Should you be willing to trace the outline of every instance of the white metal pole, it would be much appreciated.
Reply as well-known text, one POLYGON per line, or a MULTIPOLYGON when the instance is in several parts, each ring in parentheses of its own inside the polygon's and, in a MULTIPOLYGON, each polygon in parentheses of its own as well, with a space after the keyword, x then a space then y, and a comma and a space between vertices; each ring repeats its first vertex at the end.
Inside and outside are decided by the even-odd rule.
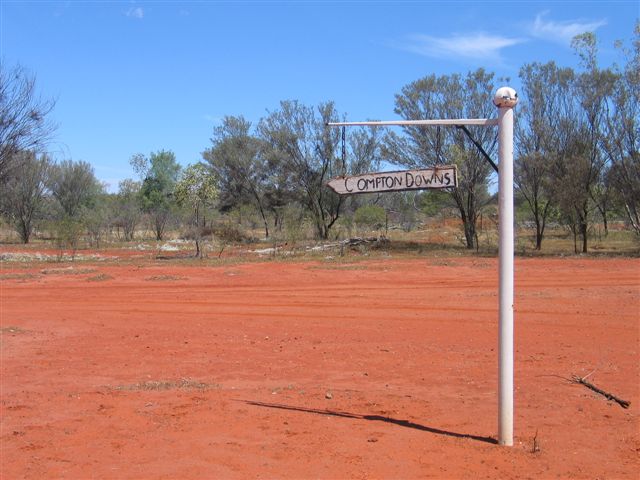
POLYGON ((499 370, 498 441, 500 445, 513 446, 514 390, 514 267, 514 213, 513 190, 513 135, 514 115, 513 108, 517 102, 516 91, 508 87, 502 87, 495 93, 494 102, 499 109, 498 122, 499 178, 499 370))

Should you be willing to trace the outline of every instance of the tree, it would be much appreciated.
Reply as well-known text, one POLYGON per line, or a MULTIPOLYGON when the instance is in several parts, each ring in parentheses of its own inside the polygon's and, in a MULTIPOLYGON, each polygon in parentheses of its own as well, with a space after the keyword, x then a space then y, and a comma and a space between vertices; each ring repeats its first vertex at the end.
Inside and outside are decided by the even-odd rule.
POLYGON ((45 192, 51 165, 48 158, 44 155, 37 157, 34 151, 23 151, 14 155, 22 158, 10 160, 21 165, 19 173, 15 171, 10 172, 5 178, 5 182, 0 194, 0 207, 2 212, 19 234, 21 241, 25 244, 29 242, 35 222, 41 218, 43 211, 45 192))
POLYGON ((81 233, 88 224, 89 217, 88 213, 95 207, 97 198, 103 191, 103 187, 96 178, 92 166, 86 162, 82 161, 65 160, 52 166, 48 184, 49 189, 54 200, 54 230, 61 258, 63 248, 68 247, 72 249, 74 255, 79 243, 81 233))
POLYGON ((570 137, 573 126, 572 117, 575 111, 571 94, 575 75, 572 69, 557 67, 553 61, 545 64, 536 63, 524 65, 520 71, 522 87, 518 119, 516 124, 517 152, 514 171, 515 182, 531 213, 536 229, 535 237, 536 249, 540 251, 548 218, 552 210, 554 181, 553 176, 553 166, 566 147, 566 139, 570 137))
POLYGON ((91 246, 99 248, 104 235, 111 223, 114 210, 114 200, 113 196, 104 192, 100 192, 93 201, 91 207, 83 212, 82 222, 88 234, 91 246))
POLYGON ((143 179, 140 193, 143 211, 150 215, 157 240, 162 240, 166 225, 173 211, 174 205, 172 199, 173 191, 181 169, 175 158, 175 154, 170 151, 161 150, 153 153, 148 158, 141 154, 134 155, 129 162, 143 179))
POLYGON ((98 194, 102 192, 103 188, 95 176, 93 168, 89 163, 82 161, 65 160, 57 164, 52 166, 49 181, 49 188, 52 194, 61 210, 61 216, 73 219, 80 219, 83 210, 89 209, 94 205, 98 194))
MULTIPOLYGON (((607 190, 599 188, 605 177, 607 162, 602 146, 610 98, 615 82, 615 74, 609 69, 599 69, 597 62, 597 42, 594 33, 585 33, 575 37, 572 45, 580 57, 583 69, 576 77, 572 94, 578 102, 577 116, 574 120, 576 127, 574 131, 576 138, 570 142, 572 149, 565 149, 559 163, 560 174, 568 174, 573 176, 570 191, 574 193, 574 200, 566 205, 574 211, 579 233, 582 239, 582 253, 588 252, 588 231, 592 209, 599 208, 606 226, 606 199, 597 194, 607 190)), ((567 191, 560 182, 559 187, 564 195, 567 191)))
MULTIPOLYGON (((396 165, 416 168, 431 167, 447 163, 458 165, 458 188, 448 191, 455 203, 463 224, 466 246, 471 249, 477 245, 476 223, 482 207, 490 199, 486 193, 491 167, 475 146, 457 129, 442 129, 434 127, 408 126, 403 128, 403 135, 389 131, 384 142, 383 155, 396 165)), ((439 76, 431 75, 413 82, 403 87, 401 93, 396 95, 395 112, 407 120, 470 118, 487 118, 495 116, 496 110, 492 102, 493 90, 493 74, 479 69, 474 72, 469 72, 464 78, 458 74, 439 76)), ((468 127, 474 139, 480 143, 489 156, 495 151, 497 140, 496 130, 484 127, 468 127)))
POLYGON ((141 213, 140 195, 141 183, 130 179, 124 179, 119 184, 119 189, 116 198, 116 213, 114 221, 116 226, 123 229, 123 233, 125 241, 130 241, 134 239, 135 231, 136 227, 140 221, 141 213))
POLYGON ((48 115, 53 109, 55 102, 51 100, 44 100, 36 95, 35 76, 29 74, 24 68, 18 65, 8 70, 4 62, 0 60, 0 183, 4 183, 10 172, 20 166, 19 162, 27 158, 17 154, 24 151, 42 151, 57 127, 49 120, 48 115))
POLYGON ((193 226, 193 232, 196 245, 196 257, 200 257, 202 254, 201 244, 202 234, 206 224, 204 213, 204 209, 212 204, 218 196, 218 191, 215 178, 203 163, 199 163, 188 166, 185 170, 175 187, 175 197, 178 204, 187 206, 192 210, 193 226))
POLYGON ((612 109, 607 119, 603 144, 607 156, 612 166, 608 173, 610 185, 614 188, 623 205, 629 222, 637 235, 640 235, 640 127, 639 123, 640 101, 640 21, 635 26, 635 36, 632 50, 625 52, 622 43, 618 42, 618 48, 628 55, 627 61, 624 67, 618 70, 616 83, 612 95, 612 109))
POLYGON ((251 123, 241 117, 225 116, 222 125, 214 129, 214 134, 211 140, 213 146, 203 153, 203 157, 208 163, 219 183, 221 208, 225 210, 229 210, 238 205, 249 204, 254 206, 259 213, 264 225, 265 237, 269 237, 269 226, 267 218, 267 213, 270 206, 270 197, 269 170, 269 164, 260 140, 250 134, 251 123))
MULTIPOLYGON (((333 176, 352 172, 362 162, 371 164, 378 153, 378 143, 375 129, 365 130, 369 132, 368 140, 349 137, 363 145, 368 142, 371 148, 361 148, 362 158, 343 163, 340 152, 340 130, 327 126, 327 122, 338 121, 338 114, 332 102, 322 103, 316 108, 305 106, 295 101, 283 101, 280 105, 280 109, 271 113, 260 121, 257 131, 266 144, 268 160, 273 169, 274 189, 279 192, 288 189, 295 198, 306 207, 311 216, 318 238, 327 239, 331 229, 340 216, 345 199, 331 191, 325 184, 333 176)), ((353 143, 348 143, 352 149, 352 158, 358 154, 353 143)))

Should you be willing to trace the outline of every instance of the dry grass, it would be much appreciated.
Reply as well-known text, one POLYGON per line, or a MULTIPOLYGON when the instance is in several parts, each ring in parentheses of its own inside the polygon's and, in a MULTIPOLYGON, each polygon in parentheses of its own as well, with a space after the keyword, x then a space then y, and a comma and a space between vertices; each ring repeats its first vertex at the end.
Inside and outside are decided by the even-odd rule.
POLYGON ((178 381, 169 381, 165 380, 157 381, 147 381, 134 384, 111 387, 113 390, 122 391, 156 391, 179 390, 198 390, 202 391, 207 390, 213 390, 221 388, 219 384, 212 384, 200 382, 187 378, 185 378, 178 381))
POLYGON ((0 281, 5 280, 30 280, 38 278, 38 275, 33 273, 10 273, 6 274, 0 274, 0 281))
POLYGON ((93 268, 79 268, 77 269, 73 267, 69 266, 70 267, 53 268, 41 270, 40 274, 41 273, 45 275, 80 275, 89 274, 97 272, 97 270, 93 268))
POLYGON ((15 326, 6 326, 8 327, 4 327, 0 328, 0 334, 10 334, 14 335, 19 334, 23 334, 28 333, 28 331, 19 327, 15 326))
POLYGON ((88 278, 87 277, 87 281, 98 282, 110 280, 114 278, 114 277, 104 273, 100 273, 96 275, 88 278))
POLYGON ((165 274, 166 275, 161 275, 153 276, 145 278, 145 281, 174 281, 185 280, 185 277, 178 276, 165 274))

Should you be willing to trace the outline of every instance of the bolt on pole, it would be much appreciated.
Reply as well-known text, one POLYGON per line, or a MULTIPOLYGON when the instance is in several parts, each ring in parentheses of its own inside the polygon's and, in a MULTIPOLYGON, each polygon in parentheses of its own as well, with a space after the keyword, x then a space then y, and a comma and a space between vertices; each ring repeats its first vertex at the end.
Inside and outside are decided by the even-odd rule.
POLYGON ((508 446, 513 446, 514 390, 514 239, 513 158, 514 144, 513 139, 514 113, 513 108, 517 102, 517 94, 512 88, 502 87, 495 93, 494 104, 499 108, 498 123, 499 178, 499 369, 498 444, 508 446))

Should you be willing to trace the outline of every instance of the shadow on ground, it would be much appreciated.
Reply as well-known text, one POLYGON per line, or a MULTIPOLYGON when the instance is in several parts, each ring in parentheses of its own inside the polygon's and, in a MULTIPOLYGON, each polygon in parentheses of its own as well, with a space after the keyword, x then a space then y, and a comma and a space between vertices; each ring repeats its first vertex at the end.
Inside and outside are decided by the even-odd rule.
POLYGON ((328 410, 314 409, 303 407, 279 404, 254 401, 242 400, 246 404, 259 407, 286 410, 321 415, 355 419, 358 420, 377 421, 414 429, 448 437, 468 439, 491 444, 498 444, 497 440, 491 437, 459 433, 440 429, 419 424, 405 420, 396 419, 389 417, 377 415, 363 415, 337 411, 328 410))

